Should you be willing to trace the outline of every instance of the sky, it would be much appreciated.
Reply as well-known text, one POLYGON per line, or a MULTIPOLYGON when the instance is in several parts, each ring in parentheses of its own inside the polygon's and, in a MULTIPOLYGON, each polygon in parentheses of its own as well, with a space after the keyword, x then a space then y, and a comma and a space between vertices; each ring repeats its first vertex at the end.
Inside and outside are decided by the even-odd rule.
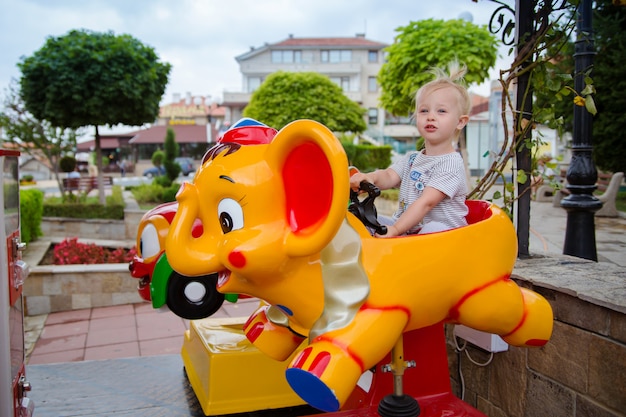
MULTIPOLYGON (((445 20, 471 16, 473 23, 486 26, 497 5, 489 0, 355 0, 348 1, 334 0, 120 0, 0 0, 0 93, 3 98, 12 79, 19 79, 20 73, 16 64, 42 47, 48 37, 62 36, 74 29, 86 29, 98 32, 112 32, 116 34, 130 34, 146 45, 154 48, 161 61, 173 64, 169 82, 162 103, 171 103, 174 93, 184 97, 188 92, 195 96, 209 96, 219 103, 224 91, 243 92, 242 80, 235 57, 266 43, 274 43, 287 39, 291 33, 294 37, 351 37, 364 32, 366 39, 391 44, 396 34, 396 29, 415 21, 432 18, 445 20)), ((508 47, 502 47, 496 68, 491 71, 491 79, 497 79, 498 69, 506 67, 511 60, 508 56, 508 47)), ((481 95, 489 95, 489 82, 477 86, 470 86, 470 90, 481 95)))

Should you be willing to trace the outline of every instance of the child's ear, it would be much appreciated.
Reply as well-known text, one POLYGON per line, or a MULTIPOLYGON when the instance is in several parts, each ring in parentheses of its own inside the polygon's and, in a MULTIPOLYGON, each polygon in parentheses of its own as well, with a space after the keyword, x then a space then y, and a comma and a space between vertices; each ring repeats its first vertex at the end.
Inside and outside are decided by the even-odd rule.
POLYGON ((462 115, 459 120, 458 124, 457 125, 457 129, 459 130, 463 129, 468 122, 469 120, 469 116, 467 115, 462 115))

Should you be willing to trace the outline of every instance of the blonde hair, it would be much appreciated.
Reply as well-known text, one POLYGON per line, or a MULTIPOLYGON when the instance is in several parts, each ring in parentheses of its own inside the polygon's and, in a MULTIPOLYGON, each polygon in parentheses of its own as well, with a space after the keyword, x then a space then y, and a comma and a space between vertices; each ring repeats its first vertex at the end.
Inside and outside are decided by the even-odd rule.
POLYGON ((452 87, 458 92, 459 98, 459 109, 462 115, 469 115, 471 108, 471 100, 463 78, 467 71, 466 65, 460 65, 456 60, 449 63, 447 71, 445 69, 437 67, 431 68, 430 72, 436 77, 418 89, 415 96, 416 106, 418 105, 422 97, 439 89, 447 87, 452 87))

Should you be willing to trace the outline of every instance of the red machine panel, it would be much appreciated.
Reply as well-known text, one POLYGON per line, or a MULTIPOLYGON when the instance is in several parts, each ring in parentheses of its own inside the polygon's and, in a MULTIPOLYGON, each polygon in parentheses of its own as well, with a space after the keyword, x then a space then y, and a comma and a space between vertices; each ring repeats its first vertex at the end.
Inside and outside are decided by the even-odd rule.
POLYGON ((18 161, 19 152, 14 151, 0 150, 0 162, 3 174, 2 182, 3 188, 1 195, 3 214, 0 224, 0 231, 4 234, 0 240, 0 307, 0 342, 3 346, 0 350, 0 414, 13 417, 29 417, 33 415, 34 405, 25 395, 30 389, 30 384, 25 380, 24 321, 23 301, 22 294, 23 282, 28 274, 28 267, 21 259, 21 251, 24 247, 20 238, 20 211, 18 161))

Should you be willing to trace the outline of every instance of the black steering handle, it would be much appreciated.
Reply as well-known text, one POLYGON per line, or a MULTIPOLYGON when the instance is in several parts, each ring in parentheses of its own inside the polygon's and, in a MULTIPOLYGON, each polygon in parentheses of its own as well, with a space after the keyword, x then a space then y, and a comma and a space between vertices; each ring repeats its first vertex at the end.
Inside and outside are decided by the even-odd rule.
POLYGON ((359 193, 351 189, 350 192, 350 202, 348 210, 360 220, 364 223, 364 225, 372 229, 379 235, 385 235, 387 232, 387 227, 379 223, 377 212, 374 202, 381 192, 379 188, 375 185, 366 181, 362 181, 359 188, 361 191, 365 191, 367 195, 364 199, 360 200, 359 197, 359 193))

